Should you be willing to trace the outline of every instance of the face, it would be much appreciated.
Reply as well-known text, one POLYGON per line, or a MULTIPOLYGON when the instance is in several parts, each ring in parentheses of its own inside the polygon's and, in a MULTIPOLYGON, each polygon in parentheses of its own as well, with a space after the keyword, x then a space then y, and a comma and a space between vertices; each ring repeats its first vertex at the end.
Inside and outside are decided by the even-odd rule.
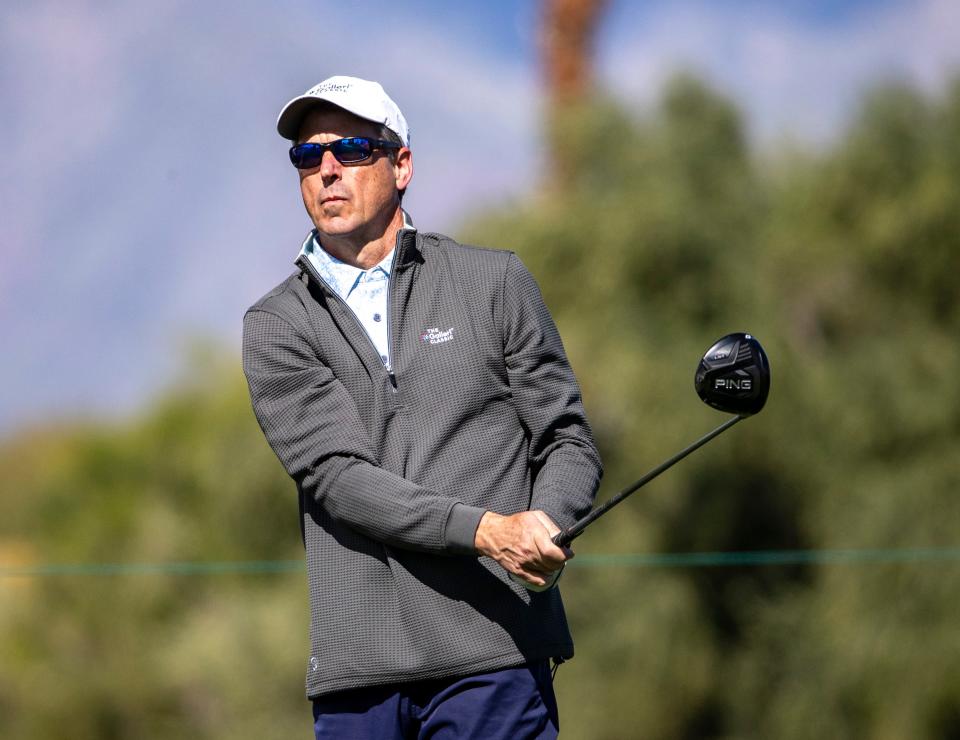
MULTIPOLYGON (((340 164, 329 150, 324 152, 321 164, 311 170, 299 170, 302 197, 307 211, 320 234, 330 237, 343 237, 360 242, 379 238, 399 211, 398 189, 405 188, 412 177, 412 155, 408 147, 395 151, 395 161, 391 161, 386 150, 377 149, 371 158, 360 163, 347 165, 340 164)), ((297 143, 327 143, 337 139, 356 136, 377 138, 377 126, 338 108, 319 108, 308 113, 301 126, 297 143)))

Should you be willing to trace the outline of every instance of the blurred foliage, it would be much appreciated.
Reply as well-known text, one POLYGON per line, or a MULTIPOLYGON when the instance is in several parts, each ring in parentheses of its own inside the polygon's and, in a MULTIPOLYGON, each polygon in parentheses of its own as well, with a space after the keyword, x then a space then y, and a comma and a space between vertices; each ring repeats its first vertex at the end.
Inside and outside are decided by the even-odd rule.
MULTIPOLYGON (((306 720, 301 667, 307 648, 308 621, 304 575, 91 575, 0 579, 0 737, 9 738, 262 738, 302 736, 306 720)), ((22 567, 53 563, 149 563, 303 558, 298 536, 298 507, 288 479, 259 433, 235 357, 217 361, 208 353, 197 353, 191 361, 194 378, 122 426, 87 423, 30 431, 7 441, 0 452, 0 565, 22 567)))
MULTIPOLYGON (((695 363, 714 339, 736 329, 756 333, 772 359, 773 383, 768 409, 692 456, 589 530, 576 544, 581 555, 625 552, 944 547, 958 545, 960 439, 960 80, 935 99, 900 85, 871 91, 845 136, 824 151, 755 152, 734 104, 685 75, 667 86, 656 109, 641 117, 604 98, 564 112, 549 124, 571 175, 507 209, 477 215, 460 237, 517 251, 536 275, 561 330, 606 462, 607 496, 720 422, 691 392, 695 363)), ((592 567, 574 562, 562 583, 579 655, 556 674, 565 738, 960 738, 960 644, 954 616, 960 604, 960 563, 934 562, 704 568, 592 567)), ((309 736, 309 709, 301 695, 308 620, 304 575, 50 576, 0 579, 0 736, 7 738, 261 738, 309 736)), ((24 431, 0 445, 0 565, 295 559, 301 557, 295 491, 264 442, 252 416, 237 359, 213 353, 194 357, 191 379, 124 424, 89 423, 24 431)))

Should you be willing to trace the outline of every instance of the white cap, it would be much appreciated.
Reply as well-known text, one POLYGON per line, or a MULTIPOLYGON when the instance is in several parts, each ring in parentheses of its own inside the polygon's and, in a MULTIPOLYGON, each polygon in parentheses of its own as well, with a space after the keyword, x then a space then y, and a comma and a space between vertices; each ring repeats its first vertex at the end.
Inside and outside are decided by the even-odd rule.
POLYGON ((319 101, 326 101, 364 119, 384 125, 398 135, 405 146, 409 146, 410 139, 409 130, 405 119, 399 108, 387 94, 379 83, 348 76, 333 76, 321 82, 286 104, 278 117, 277 126, 278 133, 285 139, 296 140, 302 120, 308 109, 319 101))

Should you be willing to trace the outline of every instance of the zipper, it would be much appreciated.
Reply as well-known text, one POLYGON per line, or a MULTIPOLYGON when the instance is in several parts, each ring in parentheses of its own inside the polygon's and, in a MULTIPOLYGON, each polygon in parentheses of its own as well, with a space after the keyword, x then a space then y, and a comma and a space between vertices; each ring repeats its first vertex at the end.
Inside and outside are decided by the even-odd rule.
POLYGON ((396 376, 393 370, 396 358, 392 346, 393 323, 392 320, 392 301, 394 277, 396 273, 396 265, 402 242, 402 236, 404 229, 401 228, 397 233, 394 251, 391 261, 391 267, 389 276, 388 276, 386 309, 387 331, 387 353, 390 364, 388 371, 389 378, 395 394, 397 391, 397 383, 396 376))
MULTIPOLYGON (((369 334, 352 308, 319 274, 306 256, 301 255, 296 262, 307 270, 308 275, 318 283, 326 288, 328 293, 347 310, 359 327, 375 355, 380 359, 380 353, 369 334)), ((391 272, 388 278, 387 313, 387 321, 390 322, 390 298, 394 271, 393 266, 396 260, 396 248, 391 264, 391 272)), ((393 392, 397 393, 397 384, 395 375, 392 369, 393 362, 388 370, 381 360, 380 364, 387 373, 393 392)), ((388 322, 388 358, 391 357, 390 339, 392 331, 388 322)))

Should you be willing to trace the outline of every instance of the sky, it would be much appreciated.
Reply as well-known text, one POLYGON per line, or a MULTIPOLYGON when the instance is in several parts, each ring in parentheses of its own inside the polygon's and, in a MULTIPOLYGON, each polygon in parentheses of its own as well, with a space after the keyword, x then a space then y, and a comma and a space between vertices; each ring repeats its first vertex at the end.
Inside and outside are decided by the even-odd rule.
MULTIPOLYGON (((538 1, 453 3, 436 0, 339 3, 297 0, 257 3, 6 0, 0 10, 0 132, 4 155, 0 182, 0 436, 47 418, 126 415, 184 370, 187 341, 214 342, 236 352, 244 309, 290 273, 300 242, 310 227, 275 119, 285 102, 327 76, 344 73, 380 81, 400 106, 411 127, 416 175, 404 202, 419 228, 457 235, 458 224, 478 209, 522 198, 537 186, 541 98, 537 57, 538 1)), ((840 134, 865 87, 887 79, 905 80, 935 94, 960 67, 960 4, 952 0, 655 0, 632 2, 610 0, 597 38, 597 83, 640 112, 654 102, 664 80, 679 69, 692 70, 735 101, 744 113, 749 133, 761 145, 787 137, 821 147, 840 134)))

